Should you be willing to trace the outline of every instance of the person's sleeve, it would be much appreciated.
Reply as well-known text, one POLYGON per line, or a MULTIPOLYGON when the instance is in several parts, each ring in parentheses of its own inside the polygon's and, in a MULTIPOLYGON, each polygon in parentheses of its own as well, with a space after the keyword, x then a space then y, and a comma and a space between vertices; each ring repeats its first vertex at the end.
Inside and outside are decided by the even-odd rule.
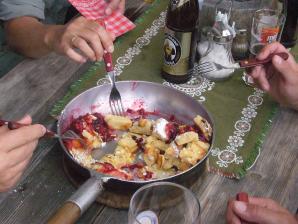
POLYGON ((0 20, 6 21, 12 19, 23 16, 28 16, 35 17, 39 19, 44 20, 45 17, 44 12, 45 4, 43 0, 0 0, 0 20))

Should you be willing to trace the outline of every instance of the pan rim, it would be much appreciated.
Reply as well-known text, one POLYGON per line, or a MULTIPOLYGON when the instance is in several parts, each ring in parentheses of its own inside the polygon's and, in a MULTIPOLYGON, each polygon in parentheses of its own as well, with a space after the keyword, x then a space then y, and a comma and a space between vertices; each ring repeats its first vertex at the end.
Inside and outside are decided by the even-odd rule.
POLYGON ((123 81, 117 81, 116 84, 119 83, 140 83, 152 85, 162 87, 179 94, 183 95, 193 101, 201 107, 205 111, 209 118, 212 124, 212 128, 213 130, 212 134, 212 138, 209 149, 205 156, 197 163, 193 166, 186 170, 171 176, 156 179, 144 180, 126 180, 104 174, 96 171, 92 169, 86 167, 80 164, 70 153, 65 146, 61 137, 61 130, 60 126, 61 118, 64 114, 68 106, 70 105, 80 97, 80 96, 100 87, 110 85, 110 83, 103 84, 101 85, 95 86, 84 91, 76 96, 70 101, 69 101, 60 114, 59 119, 57 123, 57 132, 59 136, 59 142, 63 150, 67 155, 73 161, 82 168, 88 171, 91 177, 96 176, 100 178, 105 178, 106 181, 113 179, 122 182, 136 184, 146 184, 150 183, 163 181, 167 182, 174 178, 178 177, 190 172, 206 160, 211 152, 213 146, 215 141, 215 125, 214 120, 212 116, 205 106, 196 100, 192 97, 180 91, 168 86, 158 83, 146 81, 138 80, 127 80, 123 81))

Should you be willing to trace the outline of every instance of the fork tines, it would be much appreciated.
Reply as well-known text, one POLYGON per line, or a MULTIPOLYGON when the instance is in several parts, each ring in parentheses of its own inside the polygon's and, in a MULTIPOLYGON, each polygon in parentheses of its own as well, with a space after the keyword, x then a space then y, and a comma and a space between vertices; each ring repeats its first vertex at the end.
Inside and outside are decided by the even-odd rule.
POLYGON ((125 110, 123 105, 122 102, 121 97, 119 91, 115 88, 113 87, 111 92, 109 101, 110 107, 112 114, 120 116, 123 116, 125 114, 125 110))
POLYGON ((202 74, 211 72, 217 70, 215 69, 213 64, 209 62, 204 62, 199 64, 198 64, 197 68, 196 68, 199 74, 202 74))

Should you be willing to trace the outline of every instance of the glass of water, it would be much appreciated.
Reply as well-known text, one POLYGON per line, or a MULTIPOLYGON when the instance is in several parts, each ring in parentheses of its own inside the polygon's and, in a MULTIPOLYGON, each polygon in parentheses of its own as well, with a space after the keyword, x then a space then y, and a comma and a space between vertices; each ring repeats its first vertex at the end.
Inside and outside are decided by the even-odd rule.
POLYGON ((168 223, 175 224, 200 224, 200 205, 198 200, 194 193, 188 189, 183 186, 176 184, 168 182, 158 182, 146 185, 138 190, 132 197, 130 202, 128 222, 130 224, 164 224, 168 223))

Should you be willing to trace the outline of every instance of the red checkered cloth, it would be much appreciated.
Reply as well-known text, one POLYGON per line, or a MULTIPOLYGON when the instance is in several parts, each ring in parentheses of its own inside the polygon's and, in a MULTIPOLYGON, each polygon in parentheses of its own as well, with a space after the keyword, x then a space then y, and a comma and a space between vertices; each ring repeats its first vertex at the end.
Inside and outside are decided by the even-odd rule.
POLYGON ((111 15, 107 16, 106 17, 105 10, 106 9, 108 4, 103 0, 69 0, 69 1, 83 16, 87 18, 87 19, 101 21, 98 23, 102 23, 102 19, 104 21, 107 31, 114 33, 116 37, 117 37, 133 29, 135 26, 131 21, 124 16, 118 11, 114 11, 111 15))

